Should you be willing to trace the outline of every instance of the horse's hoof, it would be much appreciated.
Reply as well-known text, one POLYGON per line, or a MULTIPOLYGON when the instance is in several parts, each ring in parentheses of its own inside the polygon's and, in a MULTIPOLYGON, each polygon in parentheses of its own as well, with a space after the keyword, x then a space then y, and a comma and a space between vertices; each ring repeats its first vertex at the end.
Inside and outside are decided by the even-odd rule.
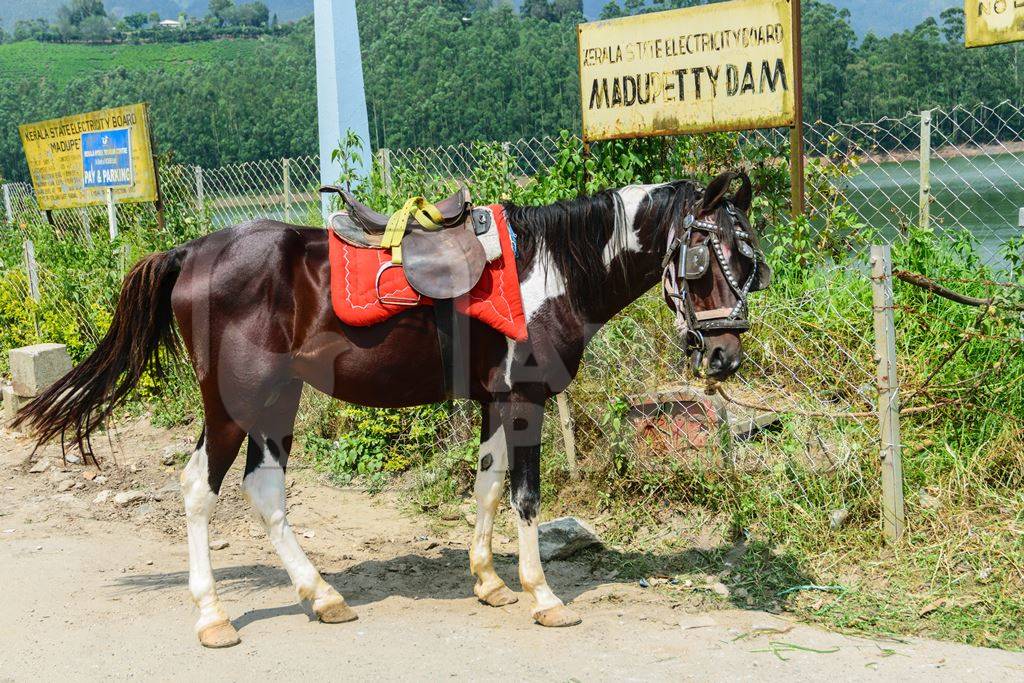
POLYGON ((477 596, 480 601, 492 607, 500 607, 516 603, 519 597, 505 585, 500 585, 483 596, 477 596))
POLYGON ((315 611, 320 621, 324 623, 341 623, 353 621, 358 619, 358 614, 342 600, 329 603, 329 604, 315 611))
POLYGON ((533 616, 536 623, 546 627, 567 627, 576 625, 581 623, 582 619, 573 611, 563 605, 559 605, 536 613, 533 616))
POLYGON ((224 648, 231 647, 240 643, 240 639, 236 630, 230 621, 225 620, 208 626, 200 631, 198 635, 201 645, 208 648, 224 648))

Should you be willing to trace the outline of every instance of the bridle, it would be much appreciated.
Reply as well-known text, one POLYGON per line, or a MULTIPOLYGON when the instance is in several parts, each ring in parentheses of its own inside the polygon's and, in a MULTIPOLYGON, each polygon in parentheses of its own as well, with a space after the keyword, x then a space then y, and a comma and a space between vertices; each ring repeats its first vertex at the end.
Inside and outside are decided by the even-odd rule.
POLYGON ((750 293, 764 289, 769 285, 770 273, 763 254, 754 244, 752 233, 739 228, 742 224, 740 213, 730 204, 726 204, 725 210, 733 221, 736 247, 752 263, 751 272, 744 282, 740 282, 725 253, 722 242, 724 231, 714 221, 701 219, 691 212, 684 220, 681 226, 673 225, 669 232, 667 249, 663 262, 663 288, 666 301, 675 313, 677 326, 686 334, 686 355, 701 354, 706 350, 705 333, 726 330, 740 332, 749 330, 747 299, 750 293), (730 289, 737 299, 734 306, 699 312, 695 309, 689 283, 702 279, 709 273, 712 253, 730 289), (705 241, 697 245, 690 244, 694 231, 706 234, 705 241))

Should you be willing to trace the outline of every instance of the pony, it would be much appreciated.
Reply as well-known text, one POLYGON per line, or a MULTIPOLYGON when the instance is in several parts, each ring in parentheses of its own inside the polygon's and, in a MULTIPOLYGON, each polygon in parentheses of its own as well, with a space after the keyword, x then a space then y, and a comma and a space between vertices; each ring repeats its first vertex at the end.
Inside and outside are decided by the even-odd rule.
MULTIPOLYGON (((33 429, 39 445, 58 436, 82 447, 147 372, 161 379, 167 359, 184 351, 197 374, 205 419, 195 449, 181 474, 189 553, 189 589, 200 613, 195 628, 202 646, 226 648, 240 639, 218 597, 211 565, 208 526, 225 476, 248 436, 242 489, 254 508, 297 591, 323 623, 348 622, 358 617, 339 592, 324 580, 302 550, 285 514, 285 474, 304 383, 334 398, 371 407, 400 408, 447 400, 444 363, 431 308, 411 307, 370 328, 345 326, 330 305, 327 231, 270 220, 257 220, 221 230, 138 261, 125 278, 110 328, 90 356, 18 413, 14 425, 33 429)), ((474 320, 469 321, 464 398, 480 403, 481 431, 475 492, 478 514, 469 554, 475 596, 489 606, 509 605, 519 599, 494 569, 491 546, 494 519, 507 476, 518 529, 520 583, 532 600, 532 619, 546 627, 578 624, 581 618, 560 600, 545 578, 538 547, 541 431, 546 401, 567 388, 579 369, 586 345, 607 321, 660 282, 695 370, 722 381, 740 367, 748 292, 767 286, 766 267, 747 218, 753 197, 750 179, 742 173, 723 173, 705 187, 688 180, 625 187, 547 206, 502 205, 518 245, 516 261, 529 340, 519 343, 474 320), (734 179, 741 181, 734 195, 727 194, 734 179)))

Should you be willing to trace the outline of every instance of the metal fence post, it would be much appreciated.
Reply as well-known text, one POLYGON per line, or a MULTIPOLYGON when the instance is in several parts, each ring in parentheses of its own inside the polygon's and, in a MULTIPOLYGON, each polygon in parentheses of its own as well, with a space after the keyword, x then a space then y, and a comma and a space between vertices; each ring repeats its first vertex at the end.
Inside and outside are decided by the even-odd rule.
POLYGON ((40 300, 38 274, 38 266, 35 258, 34 245, 32 239, 26 239, 24 243, 24 255, 26 271, 29 282, 29 292, 32 299, 38 304, 40 300))
POLYGON ((379 148, 378 153, 379 161, 381 168, 383 187, 386 194, 392 193, 392 179, 391 156, 391 150, 388 148, 379 148))
POLYGON ((204 176, 202 167, 198 165, 194 166, 197 211, 202 212, 204 207, 205 199, 204 176))
POLYGON ((14 219, 13 208, 10 190, 10 185, 5 183, 3 186, 3 197, 6 219, 9 224, 14 224, 14 219))
POLYGON ((926 231, 930 226, 931 183, 930 178, 931 145, 932 139, 932 110, 921 111, 920 136, 920 180, 919 203, 919 226, 926 231))
POLYGON ((285 157, 282 161, 283 189, 284 209, 284 222, 290 222, 291 198, 290 165, 290 160, 285 157))
POLYGON ((107 186, 106 193, 107 213, 108 217, 109 235, 111 240, 117 239, 118 234, 118 224, 116 206, 113 193, 113 188, 107 186))
POLYGON ((569 474, 572 480, 577 480, 579 475, 577 465, 574 434, 572 426, 571 415, 565 392, 557 394, 556 399, 562 436, 567 458, 567 462, 569 474))
POLYGON ((900 408, 893 306, 892 271, 891 249, 889 245, 874 245, 871 249, 871 278, 872 282, 874 330, 877 368, 878 412, 880 431, 880 450, 882 481, 882 518, 885 537, 890 542, 896 542, 903 534, 905 522, 900 430, 900 408))

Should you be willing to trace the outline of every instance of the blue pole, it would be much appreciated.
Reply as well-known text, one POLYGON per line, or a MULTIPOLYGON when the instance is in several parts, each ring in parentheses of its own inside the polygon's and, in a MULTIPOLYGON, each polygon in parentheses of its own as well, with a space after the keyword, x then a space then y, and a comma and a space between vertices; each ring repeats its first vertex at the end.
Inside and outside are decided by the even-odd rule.
MULTIPOLYGON (((368 178, 371 167, 371 157, 369 129, 355 0, 314 0, 314 9, 320 166, 321 183, 332 184, 337 182, 341 173, 341 166, 331 160, 331 154, 349 130, 355 131, 362 143, 361 156, 363 161, 356 171, 361 178, 368 178)), ((324 217, 328 214, 329 196, 322 199, 324 217)))

